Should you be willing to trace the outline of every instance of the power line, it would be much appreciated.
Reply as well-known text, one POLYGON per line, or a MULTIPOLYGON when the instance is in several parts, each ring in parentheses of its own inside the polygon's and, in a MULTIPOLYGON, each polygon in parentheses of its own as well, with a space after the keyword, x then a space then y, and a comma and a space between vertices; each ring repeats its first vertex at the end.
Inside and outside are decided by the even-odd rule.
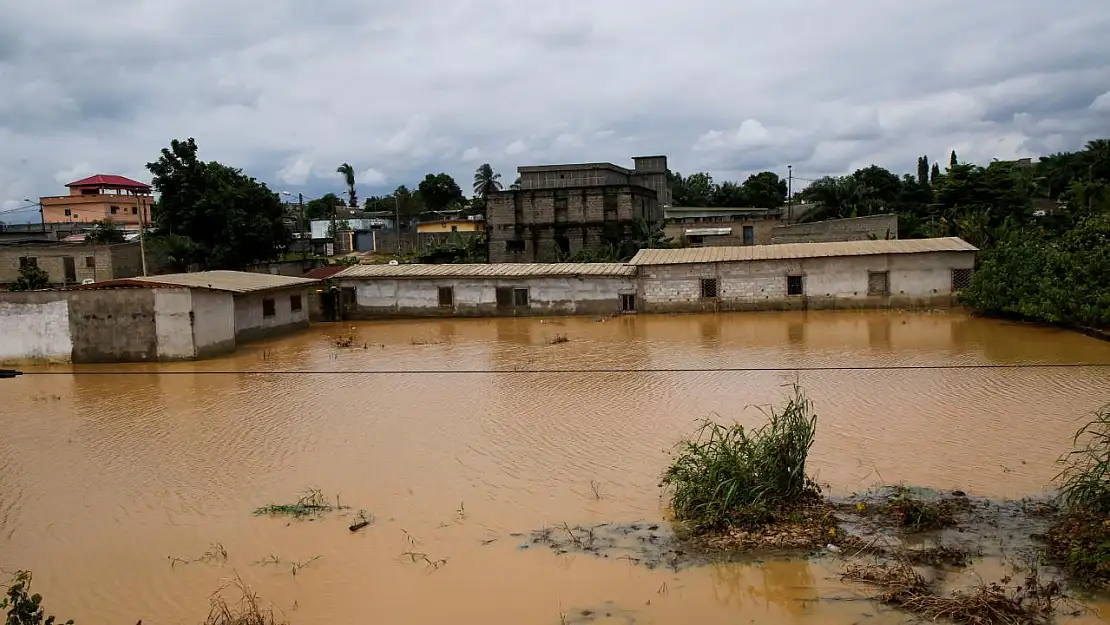
POLYGON ((616 374, 639 373, 731 373, 756 372, 856 371, 958 370, 989 369, 1110 368, 1110 363, 1038 363, 992 364, 978 364, 856 366, 746 367, 698 368, 642 368, 638 369, 610 368, 544 369, 465 369, 459 370, 441 369, 325 370, 247 370, 243 371, 229 370, 163 370, 145 371, 123 370, 30 371, 21 372, 24 376, 47 375, 97 376, 102 375, 329 375, 491 375, 548 374, 616 374))

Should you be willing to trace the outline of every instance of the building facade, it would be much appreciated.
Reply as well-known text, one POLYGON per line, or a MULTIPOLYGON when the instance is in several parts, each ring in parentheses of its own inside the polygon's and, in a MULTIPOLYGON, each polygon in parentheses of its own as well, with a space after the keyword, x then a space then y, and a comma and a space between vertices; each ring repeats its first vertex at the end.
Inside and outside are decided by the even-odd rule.
POLYGON ((532 166, 518 168, 520 188, 493 193, 487 200, 487 226, 490 261, 496 263, 551 263, 585 252, 599 252, 610 246, 616 246, 634 236, 637 221, 641 220, 650 225, 663 223, 663 206, 670 202, 670 193, 666 175, 667 161, 665 156, 634 157, 634 170, 608 163, 532 166))
POLYGON ((138 228, 140 224, 149 224, 153 198, 149 185, 122 176, 100 174, 66 184, 69 191, 68 195, 39 197, 44 223, 90 223, 100 221, 112 221, 124 227, 138 228))
POLYGON ((901 240, 871 240, 851 242, 782 244, 764 246, 642 250, 628 263, 637 268, 639 309, 648 312, 681 312, 831 308, 946 308, 956 305, 956 294, 970 283, 977 249, 963 240, 954 238, 901 240))
POLYGON ((82 283, 87 279, 95 281, 109 280, 139 276, 142 272, 142 256, 139 242, 108 245, 96 245, 80 243, 44 242, 9 244, 0 243, 0 285, 10 284, 18 279, 21 268, 29 263, 37 266, 48 274, 51 284, 58 286, 68 286, 82 283))
POLYGON ((316 280, 231 271, 216 271, 116 280, 62 290, 9 293, 0 293, 0 337, 0 363, 47 361, 82 363, 115 362, 149 362, 199 359, 232 352, 239 343, 285 333, 308 326, 309 291, 316 280))
POLYGON ((795 224, 780 224, 773 227, 771 233, 771 242, 776 244, 785 243, 804 243, 850 241, 858 241, 876 239, 898 239, 898 219, 896 213, 852 218, 837 219, 795 224))
POLYGON ((633 311, 635 307, 635 268, 621 263, 567 264, 535 264, 514 263, 498 265, 361 265, 348 268, 332 276, 340 290, 347 292, 344 318, 563 315, 587 314, 604 315, 633 311))
POLYGON ((772 229, 782 221, 782 210, 744 207, 672 207, 665 210, 665 234, 677 244, 686 247, 763 245, 772 243, 772 229))

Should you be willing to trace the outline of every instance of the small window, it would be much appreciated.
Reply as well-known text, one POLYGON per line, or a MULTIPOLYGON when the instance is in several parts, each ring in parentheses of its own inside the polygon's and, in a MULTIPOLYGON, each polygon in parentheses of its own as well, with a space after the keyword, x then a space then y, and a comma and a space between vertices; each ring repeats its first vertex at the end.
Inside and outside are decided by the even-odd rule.
POLYGON ((889 273, 885 272, 868 272, 868 295, 885 295, 889 294, 889 273))
POLYGON ((438 287, 438 303, 439 307, 448 308, 454 306, 454 298, 453 287, 438 287))
POLYGON ((568 201, 566 197, 556 197, 554 200, 554 221, 560 223, 568 221, 568 201))
POLYGON ((68 208, 64 210, 64 215, 68 217, 68 216, 72 216, 72 210, 68 208))
POLYGON ((951 287, 953 292, 956 292, 965 289, 970 285, 972 276, 972 269, 953 269, 951 275, 951 287))
POLYGON ((691 246, 700 246, 704 244, 704 237, 699 235, 688 236, 688 244, 691 246))
POLYGON ((635 312, 636 308, 636 294, 621 294, 620 297, 621 313, 628 313, 635 312))
POLYGON ((270 298, 264 298, 262 301, 262 305, 263 317, 274 317, 276 313, 275 306, 275 301, 270 298))
POLYGON ((506 240, 506 252, 525 252, 525 241, 521 240, 506 240))
POLYGON ((24 269, 26 267, 37 267, 37 257, 19 257, 19 265, 20 269, 24 269))
POLYGON ((118 214, 119 208, 118 206, 111 206, 110 209, 110 213, 114 215, 118 214))
POLYGON ((803 276, 797 275, 787 277, 787 295, 792 296, 799 296, 804 294, 803 276))
POLYGON ((95 257, 91 256, 87 256, 85 260, 85 266, 88 268, 95 268, 95 257))
POLYGON ((302 310, 302 296, 298 294, 290 295, 290 308, 292 312, 297 312, 302 310))
POLYGON ((718 298, 718 279, 714 278, 710 278, 708 279, 701 279, 700 284, 701 298, 718 298))
POLYGON ((570 254, 570 241, 568 237, 564 236, 557 236, 553 238, 558 250, 561 255, 565 256, 570 254))
POLYGON ((529 307, 529 288, 513 288, 513 307, 529 307))
POLYGON ((138 213, 138 208, 137 206, 131 208, 132 215, 137 215, 138 213))

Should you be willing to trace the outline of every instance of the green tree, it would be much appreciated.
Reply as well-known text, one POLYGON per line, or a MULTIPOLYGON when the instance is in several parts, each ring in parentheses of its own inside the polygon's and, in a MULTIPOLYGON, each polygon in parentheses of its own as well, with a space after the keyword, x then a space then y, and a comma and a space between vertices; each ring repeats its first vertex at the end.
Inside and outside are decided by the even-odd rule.
POLYGON ((305 213, 306 219, 312 220, 325 219, 330 219, 334 211, 345 203, 334 193, 328 193, 318 198, 311 200, 305 204, 305 213))
POLYGON ((950 154, 949 168, 951 169, 956 167, 959 163, 958 162, 956 151, 952 150, 950 154))
POLYGON ((197 158, 198 148, 193 138, 182 141, 173 139, 169 148, 164 148, 159 159, 146 165, 153 175, 153 188, 161 194, 155 221, 159 233, 175 235, 189 239, 195 247, 195 256, 191 261, 207 269, 240 269, 252 263, 274 259, 288 246, 291 237, 283 221, 284 212, 280 198, 263 184, 243 174, 241 170, 215 162, 204 162, 197 158))
POLYGON ((940 169, 938 164, 934 162, 931 167, 930 172, 930 183, 934 183, 940 178, 941 174, 940 169))
POLYGON ((711 205, 717 207, 743 207, 751 205, 742 186, 731 181, 726 181, 717 186, 711 199, 711 205))
POLYGON ((771 171, 765 171, 749 176, 742 185, 742 191, 748 205, 761 208, 778 208, 785 204, 787 195, 787 182, 771 171))
POLYGON ((437 211, 445 210, 454 205, 461 205, 464 199, 461 189, 452 177, 444 172, 439 174, 428 174, 420 183, 418 187, 419 192, 425 206, 428 210, 437 211))
POLYGON ((94 244, 113 244, 122 243, 126 240, 123 230, 111 220, 104 220, 94 222, 94 228, 86 233, 85 238, 86 242, 94 244))
POLYGON ((347 187, 348 205, 351 208, 357 208, 358 206, 356 187, 355 172, 352 166, 348 163, 344 162, 337 168, 336 173, 341 174, 347 187))
POLYGON ((923 186, 929 184, 929 177, 930 167, 927 155, 919 157, 917 169, 917 184, 923 186))
POLYGON ((478 167, 474 175, 473 188, 474 194, 482 199, 483 201, 488 199, 489 195, 502 189, 502 185, 500 181, 501 176, 499 173, 495 173, 490 164, 486 163, 478 167))
POLYGON ((22 291, 31 291, 49 288, 50 282, 48 273, 44 270, 38 267, 37 263, 27 263, 20 267, 18 279, 9 285, 9 291, 17 292, 22 291))

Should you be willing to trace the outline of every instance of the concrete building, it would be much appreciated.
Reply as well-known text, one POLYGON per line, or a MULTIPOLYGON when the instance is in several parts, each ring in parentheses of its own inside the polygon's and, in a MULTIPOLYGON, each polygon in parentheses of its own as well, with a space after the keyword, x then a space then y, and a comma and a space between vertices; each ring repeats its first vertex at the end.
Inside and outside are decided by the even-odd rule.
POLYGON ((432 221, 418 222, 416 226, 417 235, 441 235, 455 233, 462 233, 479 234, 485 231, 486 225, 484 219, 470 218, 455 218, 451 219, 444 219, 432 221))
POLYGON ((977 249, 963 240, 954 238, 902 240, 874 240, 833 243, 806 243, 737 247, 710 247, 694 249, 650 249, 640 251, 628 264, 637 268, 637 299, 642 312, 679 312, 824 308, 947 307, 954 305, 956 292, 969 284, 977 249))
POLYGON ((69 190, 68 195, 40 197, 43 223, 90 223, 98 221, 109 220, 123 226, 131 226, 137 229, 140 224, 149 224, 151 207, 153 199, 149 185, 122 176, 100 174, 66 184, 69 190))
POLYGON ((774 225, 771 232, 771 242, 776 244, 785 243, 805 243, 870 240, 875 239, 898 239, 898 219, 896 213, 853 218, 837 219, 795 224, 782 224, 774 225))
POLYGON ((520 188, 492 193, 487 202, 487 227, 490 249, 490 261, 497 263, 528 263, 553 262, 584 251, 599 251, 610 245, 617 245, 633 236, 636 219, 642 219, 653 225, 663 221, 662 207, 670 202, 670 192, 666 177, 667 161, 665 156, 634 157, 634 170, 607 163, 594 163, 519 167, 520 188))
POLYGON ((665 232, 676 244, 687 247, 764 245, 772 242, 772 230, 782 219, 782 210, 748 207, 670 207, 665 209, 665 232))
POLYGON ((534 264, 511 263, 495 265, 362 265, 349 267, 331 277, 346 294, 344 318, 447 316, 491 316, 609 314, 635 311, 635 268, 626 264, 614 263, 579 264, 534 264))
POLYGON ((62 286, 80 284, 87 279, 98 281, 133 277, 142 274, 142 260, 139 242, 108 245, 93 245, 89 244, 40 241, 41 242, 8 244, 0 241, 0 285, 10 284, 18 278, 21 267, 27 264, 33 264, 46 271, 52 284, 62 286))
POLYGON ((308 291, 316 280, 264 274, 226 271, 215 271, 115 280, 63 290, 0 294, 0 363, 47 361, 83 363, 172 361, 205 358, 233 351, 238 343, 285 333, 308 325, 308 291))

